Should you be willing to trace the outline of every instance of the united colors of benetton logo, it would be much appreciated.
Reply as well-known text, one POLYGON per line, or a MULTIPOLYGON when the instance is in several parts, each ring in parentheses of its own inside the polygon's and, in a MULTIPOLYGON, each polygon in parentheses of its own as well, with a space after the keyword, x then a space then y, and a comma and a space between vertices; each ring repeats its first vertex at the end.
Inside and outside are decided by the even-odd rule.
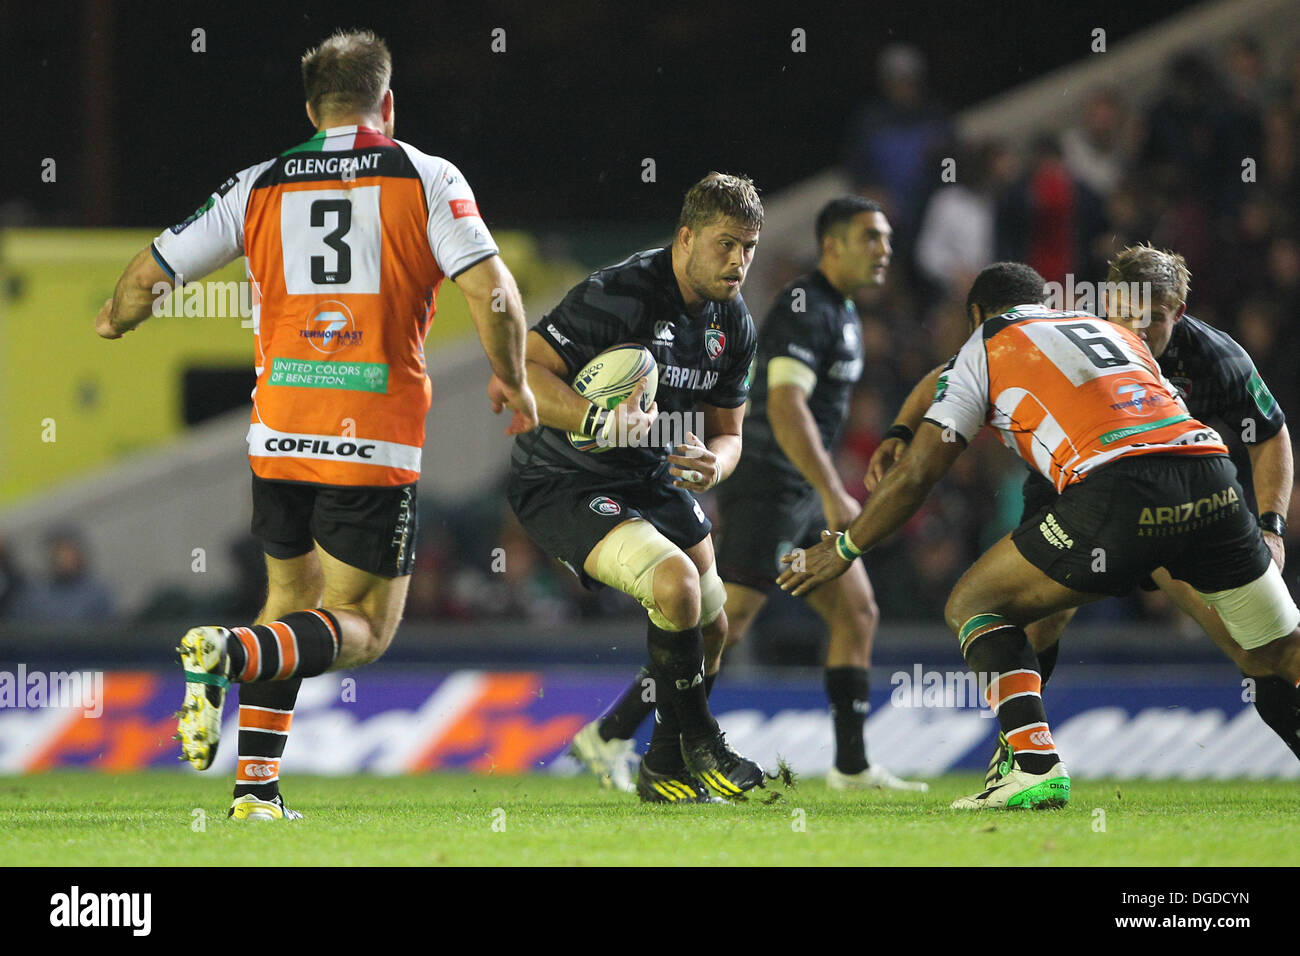
POLYGON ((615 501, 608 497, 601 496, 594 499, 588 504, 593 512, 602 515, 617 515, 621 513, 621 506, 615 501))
POLYGON ((709 328, 705 334, 705 344, 706 352, 710 359, 717 359, 724 350, 726 342, 726 336, 722 331, 716 328, 709 328))

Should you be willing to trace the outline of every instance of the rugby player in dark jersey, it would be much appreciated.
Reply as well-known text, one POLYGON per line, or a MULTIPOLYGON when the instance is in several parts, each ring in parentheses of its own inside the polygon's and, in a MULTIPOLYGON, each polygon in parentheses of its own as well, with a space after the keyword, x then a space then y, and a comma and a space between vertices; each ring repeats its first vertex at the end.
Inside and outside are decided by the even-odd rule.
POLYGON ((739 293, 757 243, 764 211, 753 184, 743 177, 712 173, 688 190, 672 246, 639 253, 580 282, 527 335, 527 369, 543 427, 515 439, 507 497, 526 531, 545 550, 563 562, 588 586, 605 583, 634 597, 648 610, 649 681, 636 689, 656 701, 656 729, 638 775, 637 791, 648 802, 703 802, 737 796, 763 782, 763 768, 730 749, 708 708, 704 663, 705 634, 719 644, 725 631, 725 590, 715 567, 710 523, 694 497, 730 475, 739 458, 749 370, 756 348, 755 326, 739 293), (597 407, 569 386, 576 373, 600 352, 626 342, 648 347, 658 364, 658 391, 650 410, 640 409, 643 385, 612 411, 597 407), (566 433, 579 432, 616 447, 579 452, 566 433))
MULTIPOLYGON (((1108 319, 1127 325, 1143 338, 1168 380, 1178 388, 1192 416, 1215 427, 1226 438, 1248 503, 1257 514, 1264 541, 1279 568, 1285 563, 1283 537, 1292 484, 1292 452, 1284 415, 1261 378, 1248 354, 1227 334, 1185 314, 1190 277, 1182 256, 1139 244, 1122 250, 1109 266, 1104 301, 1108 319), (1132 288, 1149 290, 1149 309, 1142 309, 1129 292, 1132 288)), ((1273 673, 1265 662, 1233 641, 1221 619, 1187 584, 1171 578, 1165 569, 1157 569, 1143 587, 1159 586, 1180 609, 1187 613, 1236 664, 1254 688, 1253 702, 1262 719, 1300 758, 1300 696, 1290 681, 1273 673)), ((1071 609, 1029 625, 1025 630, 1036 651, 1045 684, 1056 666, 1060 637, 1075 612, 1071 609)), ((920 423, 938 375, 938 369, 915 387, 898 418, 898 427, 909 429, 920 423)), ((1053 485, 1031 470, 1025 482, 1022 520, 1056 499, 1053 485)), ((906 444, 896 440, 881 444, 868 469, 865 483, 872 490, 906 444)), ((1000 739, 986 776, 991 784, 1008 764, 1005 742, 1000 739)))
MULTIPOLYGON (((740 641, 765 603, 781 567, 779 559, 793 546, 815 544, 822 528, 842 529, 860 507, 844 488, 831 456, 863 365, 860 321, 851 296, 860 288, 885 282, 891 253, 889 222, 877 202, 854 196, 832 200, 818 214, 815 231, 820 253, 818 267, 790 283, 777 297, 762 326, 744 433, 745 452, 731 478, 717 490, 724 527, 718 542, 717 567, 727 587, 725 646, 740 641)), ((878 614, 866 572, 859 566, 809 600, 830 628, 825 681, 835 728, 837 754, 827 782, 834 789, 877 787, 924 790, 926 784, 904 781, 867 761, 863 725, 868 706, 868 667, 878 614)), ((573 752, 604 779, 616 785, 637 728, 650 711, 634 683, 612 710, 579 733, 573 752)), ((723 640, 706 641, 708 678, 711 682, 720 668, 723 640)))
MULTIPOLYGON (((762 327, 750 408, 745 425, 745 454, 730 480, 717 491, 724 525, 719 542, 718 565, 727 587, 728 647, 741 640, 764 605, 782 567, 779 558, 793 548, 816 545, 823 527, 842 531, 861 508, 843 487, 832 456, 863 363, 860 321, 851 296, 862 287, 884 284, 891 255, 891 228, 878 203, 859 197, 846 197, 829 202, 817 217, 818 268, 792 282, 779 294, 762 327)), ((869 666, 878 613, 865 568, 859 565, 807 599, 829 629, 825 682, 835 733, 835 758, 826 780, 832 789, 879 787, 925 791, 927 784, 903 780, 868 762, 863 727, 869 703, 869 666)), ((710 672, 718 670, 722 648, 711 648, 710 672)))

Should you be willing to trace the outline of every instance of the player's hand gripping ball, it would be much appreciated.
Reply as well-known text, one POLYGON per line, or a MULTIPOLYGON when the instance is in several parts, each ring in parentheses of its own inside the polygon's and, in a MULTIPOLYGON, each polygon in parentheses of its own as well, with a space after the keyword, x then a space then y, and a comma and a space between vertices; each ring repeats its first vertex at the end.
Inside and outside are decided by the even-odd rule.
POLYGON ((587 435, 579 432, 569 432, 567 437, 574 448, 584 452, 599 453, 627 445, 617 433, 619 425, 615 411, 636 389, 638 382, 644 379, 647 383, 639 401, 643 412, 652 412, 658 382, 657 363, 647 348, 635 344, 620 344, 597 355, 578 372, 572 384, 574 390, 592 403, 610 412, 609 422, 602 436, 587 435))

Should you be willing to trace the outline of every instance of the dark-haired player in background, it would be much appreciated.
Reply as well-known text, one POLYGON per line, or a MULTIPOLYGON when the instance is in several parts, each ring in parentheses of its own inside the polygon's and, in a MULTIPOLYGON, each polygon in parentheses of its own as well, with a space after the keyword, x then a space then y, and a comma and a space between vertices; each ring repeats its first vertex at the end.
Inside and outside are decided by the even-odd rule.
MULTIPOLYGON (((794 546, 815 545, 823 528, 842 529, 861 508, 841 483, 832 455, 863 361, 860 322, 852 297, 861 288, 885 283, 891 255, 891 228, 878 202, 853 196, 831 200, 818 214, 815 231, 819 252, 818 267, 790 283, 779 293, 760 330, 757 360, 745 425, 745 453, 730 479, 716 492, 724 524, 718 543, 718 570, 727 587, 725 646, 740 642, 763 607, 781 569, 780 558, 794 546)), ((869 702, 868 670, 878 613, 866 571, 859 566, 810 597, 809 603, 826 622, 830 633, 825 679, 835 731, 836 752, 827 783, 834 789, 873 787, 925 790, 926 784, 904 781, 867 761, 863 726, 869 702)), ((649 709, 632 686, 613 709, 584 732, 606 739, 630 741, 649 709)), ((721 665, 723 642, 708 642, 707 678, 714 679, 721 665)))
MULTIPOLYGON (((638 775, 636 789, 645 802, 703 802, 738 795, 763 782, 763 768, 730 749, 708 707, 704 657, 705 635, 725 634, 725 590, 715 568, 711 526, 694 496, 730 475, 740 457, 743 414, 756 338, 753 323, 739 292, 755 250, 763 219, 762 203, 748 178, 711 173, 687 191, 672 246, 640 253, 588 276, 527 334, 527 373, 544 427, 515 439, 507 496, 524 529, 547 552, 564 562, 586 586, 604 583, 636 598, 648 610, 649 684, 635 689, 656 700, 656 729, 638 775), (646 412, 640 408, 642 386, 612 411, 597 407, 570 387, 575 374, 601 351, 626 342, 649 348, 658 366, 657 402, 646 412), (605 451, 579 452, 565 433, 578 432, 616 445, 605 451)), ((603 765, 607 741, 574 739, 574 752, 593 751, 603 765)))

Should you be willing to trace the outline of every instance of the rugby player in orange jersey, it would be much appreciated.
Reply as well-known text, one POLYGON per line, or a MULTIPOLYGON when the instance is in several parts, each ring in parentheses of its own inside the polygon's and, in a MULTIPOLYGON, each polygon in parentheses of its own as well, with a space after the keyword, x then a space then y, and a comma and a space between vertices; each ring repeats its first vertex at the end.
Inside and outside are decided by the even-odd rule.
MULTIPOLYGON (((1284 518, 1289 506, 1293 472, 1291 445, 1285 416, 1244 349, 1226 333, 1185 313, 1191 276, 1181 255, 1140 243, 1121 250, 1109 264, 1106 284, 1100 295, 1108 319, 1125 325, 1141 337, 1193 417, 1221 431, 1240 429, 1241 443, 1229 449, 1242 488, 1255 494, 1245 500, 1257 516, 1264 540, 1280 570, 1285 566, 1284 518), (1130 291, 1149 289, 1148 295, 1129 296, 1130 291)), ((1232 638, 1214 609, 1203 603, 1189 584, 1172 579, 1164 569, 1157 569, 1141 587, 1163 590, 1172 602, 1200 625, 1210 638, 1239 668, 1258 715, 1296 755, 1300 758, 1300 692, 1232 638)), ((871 493, 907 444, 907 437, 918 428, 934 394, 942 366, 921 380, 908 396, 888 436, 873 455, 863 482, 871 493)), ((1026 633, 1036 652, 1044 687, 1055 672, 1061 635, 1075 613, 1071 608, 1025 627, 1026 633)), ((1022 522, 1058 497, 1055 485, 1031 468, 1024 484, 1022 522)), ((1000 738, 985 772, 988 787, 1008 765, 1005 741, 1000 738)))
POLYGON ((524 376, 525 317, 515 282, 501 259, 464 178, 452 163, 395 140, 390 54, 385 43, 369 31, 337 32, 301 59, 308 117, 317 131, 308 141, 231 176, 190 218, 164 232, 131 262, 94 322, 101 337, 118 338, 145 321, 159 297, 244 255, 253 294, 257 377, 248 441, 253 475, 253 530, 266 551, 269 585, 267 602, 254 625, 194 627, 180 642, 187 687, 177 732, 185 758, 199 771, 210 766, 218 747, 225 690, 240 682, 239 757, 232 818, 281 819, 300 815, 285 808, 278 789, 279 766, 301 680, 328 670, 354 668, 380 658, 393 638, 405 603, 416 537, 416 490, 431 392, 423 351, 440 283, 449 276, 462 290, 492 367, 489 395, 494 411, 512 411, 508 436, 537 426, 536 403, 524 376))
POLYGON ((1069 778, 1052 739, 1042 700, 1039 664, 1023 628, 1049 615, 1131 589, 1159 566, 1189 585, 1217 612, 1233 639, 1294 684, 1300 683, 1300 617, 1241 492, 1226 447, 1216 432, 1190 416, 1140 338, 1129 329, 1083 313, 1059 312, 1040 306, 1044 281, 1031 267, 1000 262, 980 272, 967 298, 967 311, 975 331, 940 377, 936 396, 912 442, 845 533, 826 532, 821 543, 804 553, 787 555, 780 586, 801 595, 842 574, 854 560, 903 525, 985 423, 997 430, 1005 442, 1061 493, 986 552, 958 581, 944 611, 970 668, 987 680, 986 698, 1009 745, 1009 767, 988 788, 952 803, 955 809, 1058 807, 1069 800, 1069 778))

